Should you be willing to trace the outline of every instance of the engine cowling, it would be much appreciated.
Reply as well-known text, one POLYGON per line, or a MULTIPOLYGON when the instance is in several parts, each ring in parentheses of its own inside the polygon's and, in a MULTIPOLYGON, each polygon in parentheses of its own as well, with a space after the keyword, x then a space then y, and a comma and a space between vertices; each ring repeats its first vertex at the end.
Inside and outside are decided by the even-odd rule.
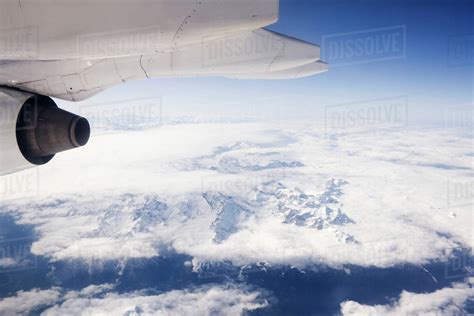
POLYGON ((90 135, 90 126, 86 119, 58 108, 54 101, 48 97, 6 88, 0 88, 0 175, 6 174, 48 163, 57 153, 86 145, 90 135))

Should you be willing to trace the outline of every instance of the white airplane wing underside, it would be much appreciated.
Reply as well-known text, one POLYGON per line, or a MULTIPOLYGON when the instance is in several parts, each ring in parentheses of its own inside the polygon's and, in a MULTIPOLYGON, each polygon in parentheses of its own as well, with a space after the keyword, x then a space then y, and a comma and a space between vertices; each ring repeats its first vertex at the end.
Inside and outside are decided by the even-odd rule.
POLYGON ((177 47, 201 42, 203 38, 221 37, 241 32, 250 31, 264 27, 277 21, 280 0, 105 0, 0 0, 0 60, 62 60, 66 59, 118 57, 138 55, 163 51, 169 51, 177 47))
POLYGON ((320 50, 319 46, 263 29, 240 33, 219 38, 203 38, 200 42, 182 46, 167 52, 158 52, 133 56, 85 59, 33 61, 11 60, 0 64, 0 81, 7 81, 8 85, 22 90, 72 101, 81 101, 107 88, 127 81, 151 78, 175 77, 218 76, 240 79, 293 79, 317 74, 327 70, 327 65, 320 61, 320 50))

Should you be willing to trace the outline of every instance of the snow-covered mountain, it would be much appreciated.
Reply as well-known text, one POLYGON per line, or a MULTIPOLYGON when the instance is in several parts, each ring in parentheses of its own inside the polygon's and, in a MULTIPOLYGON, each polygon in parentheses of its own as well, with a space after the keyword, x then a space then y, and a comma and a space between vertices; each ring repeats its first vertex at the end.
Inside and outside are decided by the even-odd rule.
POLYGON ((238 226, 250 216, 251 212, 243 206, 239 204, 231 197, 226 196, 220 193, 204 193, 203 196, 213 211, 216 211, 216 217, 211 226, 215 233, 213 240, 215 242, 220 243, 226 240, 231 235, 237 232, 239 228, 238 226))
POLYGON ((255 203, 270 210, 273 214, 281 218, 283 223, 314 228, 319 230, 330 229, 338 236, 338 239, 346 243, 355 241, 354 237, 341 231, 338 227, 348 224, 355 223, 342 210, 342 204, 339 199, 343 194, 342 187, 349 183, 341 179, 330 179, 326 184, 324 191, 317 195, 310 195, 297 188, 290 189, 279 182, 272 182, 263 184, 258 188, 255 203))
POLYGON ((125 236, 137 233, 148 233, 159 224, 165 224, 170 214, 170 210, 165 202, 160 201, 159 197, 151 195, 141 195, 125 194, 116 198, 103 212, 98 218, 98 227, 90 236, 125 236))

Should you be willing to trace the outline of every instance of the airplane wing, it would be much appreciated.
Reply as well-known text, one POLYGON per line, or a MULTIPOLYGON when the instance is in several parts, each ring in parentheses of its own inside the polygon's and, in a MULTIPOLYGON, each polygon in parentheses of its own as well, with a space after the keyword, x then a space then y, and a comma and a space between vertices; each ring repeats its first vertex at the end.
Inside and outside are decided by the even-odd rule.
POLYGON ((95 59, 56 60, 50 61, 12 61, 0 64, 0 79, 9 79, 13 86, 22 90, 72 101, 83 100, 110 87, 127 81, 150 78, 178 77, 218 76, 240 79, 293 79, 321 73, 327 70, 327 64, 320 62, 320 50, 319 46, 263 29, 245 32, 219 38, 204 39, 199 43, 187 45, 168 52, 160 52, 142 55, 95 59))

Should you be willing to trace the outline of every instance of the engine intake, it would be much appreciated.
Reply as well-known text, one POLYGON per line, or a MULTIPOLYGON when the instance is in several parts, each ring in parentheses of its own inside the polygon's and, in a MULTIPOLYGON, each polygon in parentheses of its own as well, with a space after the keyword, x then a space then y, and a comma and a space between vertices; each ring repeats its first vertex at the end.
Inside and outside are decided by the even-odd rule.
POLYGON ((50 97, 35 95, 30 98, 25 102, 20 111, 17 119, 16 128, 16 135, 19 148, 24 157, 31 163, 37 165, 41 165, 50 161, 56 153, 83 146, 87 144, 90 136, 90 127, 88 121, 84 118, 69 112, 59 109, 55 103, 50 97))

